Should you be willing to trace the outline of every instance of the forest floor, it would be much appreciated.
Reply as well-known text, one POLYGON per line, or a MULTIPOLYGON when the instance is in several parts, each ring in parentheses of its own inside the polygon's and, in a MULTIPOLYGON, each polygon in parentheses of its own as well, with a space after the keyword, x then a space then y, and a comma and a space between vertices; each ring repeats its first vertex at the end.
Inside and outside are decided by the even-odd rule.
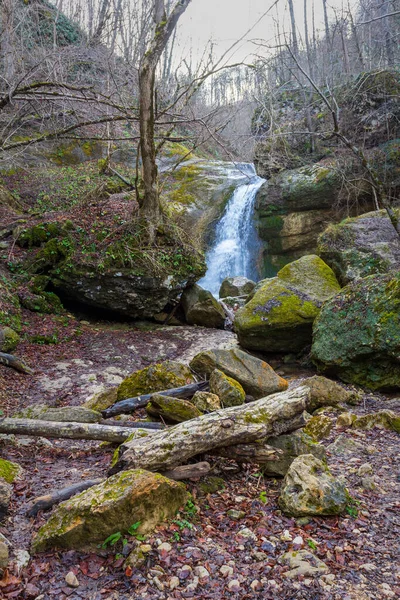
MULTIPOLYGON (((127 542, 90 554, 72 551, 52 551, 32 557, 28 556, 32 536, 47 519, 49 513, 41 513, 35 518, 26 518, 26 510, 35 497, 86 479, 105 476, 115 447, 98 442, 53 440, 0 436, 1 457, 20 463, 24 470, 22 477, 16 482, 10 514, 0 525, 0 531, 11 544, 11 565, 0 585, 0 597, 37 600, 64 599, 106 600, 199 598, 204 599, 230 598, 367 600, 400 597, 400 496, 399 435, 385 430, 335 430, 323 443, 328 449, 328 462, 333 474, 344 478, 355 505, 342 517, 299 519, 288 518, 279 511, 277 501, 282 480, 263 477, 256 467, 238 467, 233 461, 211 458, 217 490, 201 490, 201 482, 188 483, 194 503, 173 522, 162 525, 143 542, 152 546, 144 564, 136 568, 124 567, 125 556, 139 541, 127 535, 127 542), (328 574, 287 578, 288 567, 279 560, 288 550, 306 548, 327 565, 328 574), (80 587, 69 588, 64 578, 71 570, 76 576, 80 587), (372 473, 367 479, 357 473, 366 462, 372 473), (244 512, 242 519, 234 520, 227 514, 230 509, 244 512)), ((235 343, 235 335, 229 332, 187 327, 156 327, 148 325, 79 320, 71 315, 60 317, 37 315, 26 312, 24 319, 29 341, 22 341, 17 354, 35 369, 35 376, 26 376, 0 366, 0 394, 3 413, 11 415, 28 406, 40 403, 52 406, 80 405, 103 386, 117 385, 128 373, 168 358, 185 362, 201 350, 235 343), (56 345, 33 343, 34 335, 55 335, 56 345)), ((400 399, 365 394, 363 403, 353 409, 359 413, 371 412, 385 406, 400 407, 400 399)), ((288 366, 275 357, 272 365, 294 385, 301 379, 312 374, 288 366)), ((137 419, 145 414, 138 410, 137 419)))

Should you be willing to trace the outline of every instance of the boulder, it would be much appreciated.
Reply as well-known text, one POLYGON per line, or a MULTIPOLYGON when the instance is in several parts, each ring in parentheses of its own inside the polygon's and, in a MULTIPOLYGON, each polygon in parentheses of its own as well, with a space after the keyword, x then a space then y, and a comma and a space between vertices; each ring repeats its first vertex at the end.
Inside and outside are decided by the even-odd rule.
POLYGON ((285 477, 278 502, 281 509, 287 515, 296 517, 305 516, 324 516, 340 514, 344 512, 349 501, 349 495, 343 483, 332 476, 326 464, 309 454, 297 457, 292 463, 285 477))
POLYGON ((360 395, 353 391, 348 391, 340 384, 325 377, 317 375, 307 379, 300 384, 309 387, 311 394, 311 400, 307 411, 312 412, 316 409, 323 406, 329 406, 333 407, 338 406, 344 403, 351 404, 357 404, 360 395))
POLYGON ((12 494, 12 487, 4 478, 0 477, 0 520, 7 514, 12 494))
POLYGON ((13 352, 17 346, 19 342, 20 338, 18 334, 14 330, 9 327, 0 327, 0 352, 9 353, 13 352))
POLYGON ((281 564, 290 566, 290 570, 283 573, 283 576, 288 579, 295 579, 299 577, 307 577, 327 574, 329 570, 327 565, 308 550, 303 549, 284 553, 277 561, 281 564))
POLYGON ((155 392, 164 391, 169 389, 181 387, 188 384, 194 383, 194 378, 192 372, 186 365, 173 361, 164 361, 164 362, 152 365, 144 369, 135 372, 123 380, 118 387, 117 396, 118 401, 148 393, 155 392))
POLYGON ((113 387, 102 391, 96 394, 91 398, 85 402, 83 406, 94 411, 100 412, 108 408, 114 404, 118 401, 118 387, 113 387))
POLYGON ((375 274, 383 274, 400 270, 400 252, 399 237, 385 211, 381 210, 364 214, 355 218, 349 218, 336 225, 332 224, 320 235, 317 253, 334 271, 343 286, 354 280, 375 274))
POLYGON ((257 399, 267 396, 274 393, 281 392, 287 389, 288 385, 287 381, 279 376, 268 363, 253 356, 239 349, 234 348, 230 349, 217 349, 205 351, 196 355, 190 363, 190 366, 193 371, 203 377, 209 377, 214 369, 218 369, 241 384, 246 393, 257 399))
POLYGON ((343 380, 371 389, 400 388, 400 365, 398 358, 400 351, 400 273, 391 275, 374 275, 351 283, 333 298, 324 304, 319 315, 314 324, 312 352, 312 359, 320 371, 335 374, 343 380))
POLYGON ((332 270, 316 255, 305 256, 281 269, 275 278, 265 280, 258 284, 253 297, 243 308, 238 310, 235 316, 234 327, 239 339, 240 344, 247 349, 269 352, 299 352, 312 341, 312 325, 324 302, 340 291, 340 287, 332 270))
POLYGON ((22 468, 16 463, 0 458, 0 478, 4 479, 8 483, 13 483, 22 472, 22 468))
POLYGON ((263 464, 262 469, 263 474, 267 476, 285 476, 290 466, 296 457, 306 454, 311 454, 322 461, 326 461, 326 451, 323 445, 317 443, 308 435, 302 431, 296 431, 296 432, 267 439, 265 443, 270 446, 282 450, 283 454, 276 460, 270 461, 263 464))
POLYGON ((160 416, 167 421, 175 423, 180 423, 201 416, 203 413, 192 403, 186 400, 165 396, 158 394, 154 394, 146 408, 146 412, 151 416, 159 417, 160 416))
POLYGON ((200 411, 205 412, 212 412, 221 409, 221 402, 218 395, 208 392, 197 391, 191 401, 200 411))
POLYGON ((51 548, 94 549, 112 534, 117 532, 126 533, 132 525, 137 524, 136 533, 143 534, 151 532, 161 522, 174 516, 180 507, 184 505, 187 499, 187 493, 184 485, 168 479, 160 475, 139 469, 120 472, 104 482, 85 491, 58 506, 46 524, 41 528, 33 539, 32 548, 33 553, 41 552, 51 548))
POLYGON ((218 369, 215 369, 211 374, 209 382, 210 386, 210 391, 218 396, 223 407, 225 408, 233 406, 239 406, 245 403, 246 394, 241 384, 218 369))
POLYGON ((47 421, 64 422, 89 423, 99 423, 102 418, 101 413, 82 406, 71 406, 51 408, 45 405, 35 405, 37 406, 30 407, 14 415, 14 417, 21 418, 35 419, 47 421))
POLYGON ((220 304, 209 291, 203 289, 196 284, 185 289, 182 295, 181 302, 187 323, 191 325, 196 325, 211 328, 223 328, 226 317, 224 310, 220 304))
POLYGON ((8 565, 9 559, 9 554, 8 547, 6 543, 2 541, 0 541, 0 578, 2 577, 4 572, 8 565))
POLYGON ((242 276, 237 276, 235 277, 229 277, 224 279, 221 285, 219 292, 219 297, 222 298, 232 297, 245 296, 251 293, 255 286, 255 282, 242 276))
POLYGON ((355 428, 368 430, 374 428, 385 429, 394 431, 400 434, 400 414, 390 410, 382 410, 377 412, 359 416, 353 415, 352 422, 352 427, 355 428))
POLYGON ((329 436, 334 424, 333 420, 326 415, 318 414, 309 419, 303 431, 308 435, 315 441, 319 441, 329 436))

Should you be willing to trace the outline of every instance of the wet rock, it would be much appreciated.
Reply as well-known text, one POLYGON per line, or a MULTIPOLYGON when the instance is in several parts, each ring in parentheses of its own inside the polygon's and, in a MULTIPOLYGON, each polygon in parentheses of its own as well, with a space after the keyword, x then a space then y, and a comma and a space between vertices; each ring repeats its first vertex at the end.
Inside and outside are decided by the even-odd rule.
POLYGON ((278 272, 276 277, 264 280, 257 285, 254 295, 244 308, 238 310, 235 316, 234 327, 241 345, 250 350, 258 350, 266 352, 295 352, 299 351, 312 342, 312 324, 319 313, 323 302, 340 292, 340 287, 332 270, 318 257, 310 254, 286 266, 278 272))
POLYGON ((210 391, 218 396, 224 408, 228 407, 237 406, 244 404, 246 395, 244 389, 238 382, 221 371, 216 368, 211 374, 209 382, 210 386, 210 391))
POLYGON ((349 495, 343 483, 332 476, 326 464, 311 455, 304 455, 295 459, 289 468, 283 483, 278 505, 284 513, 293 516, 313 516, 334 515, 343 513, 349 501, 349 495))
POLYGON ((233 378, 241 384, 246 393, 251 395, 256 399, 258 399, 274 393, 283 391, 287 389, 288 383, 275 372, 269 364, 239 349, 234 348, 229 350, 219 349, 215 349, 202 352, 196 355, 190 363, 190 367, 199 375, 209 377, 215 369, 219 369, 228 376, 233 378))
POLYGON ((389 387, 400 388, 400 364, 397 358, 400 352, 400 317, 399 313, 400 273, 392 275, 373 275, 351 283, 333 298, 325 302, 314 324, 312 352, 312 360, 322 372, 334 373, 344 381, 375 390, 389 387))
POLYGON ((39 531, 34 538, 32 548, 34 554, 55 547, 79 549, 94 548, 112 534, 118 532, 126 532, 133 523, 141 522, 137 532, 141 534, 152 531, 160 522, 174 515, 187 499, 185 485, 170 480, 162 476, 139 469, 120 472, 104 482, 89 489, 61 504, 57 507, 47 523, 39 531))
POLYGON ((326 574, 329 570, 326 564, 309 551, 307 550, 299 550, 285 553, 280 557, 279 562, 290 567, 290 570, 284 573, 283 576, 289 579, 293 579, 302 576, 313 576, 326 574))
POLYGON ((226 316, 222 307, 210 292, 195 284, 185 290, 182 295, 181 302, 187 323, 191 325, 196 325, 210 328, 223 329, 226 316))
POLYGON ((296 457, 306 454, 311 454, 323 462, 326 458, 326 452, 325 447, 317 443, 308 435, 303 431, 297 431, 291 434, 287 434, 267 439, 266 444, 283 451, 283 454, 277 460, 265 462, 262 467, 263 473, 268 476, 285 476, 290 466, 296 457))
POLYGON ((14 330, 9 327, 2 327, 0 324, 0 352, 9 353, 15 350, 20 340, 19 336, 14 330))
POLYGON ((219 292, 219 297, 221 298, 232 297, 245 296, 250 294, 253 290, 256 284, 255 282, 246 278, 247 277, 238 276, 236 277, 229 277, 223 280, 219 292))
POLYGON ((221 409, 221 402, 218 395, 208 392, 197 391, 191 401, 200 411, 205 412, 212 412, 221 409))
POLYGON ((165 396, 158 394, 153 394, 149 403, 146 407, 146 411, 150 416, 161 417, 167 421, 174 423, 180 423, 201 416, 203 413, 192 403, 186 400, 165 396))
POLYGON ((128 376, 119 386, 117 392, 117 399, 121 400, 153 392, 158 392, 183 386, 194 382, 194 378, 192 372, 186 365, 173 361, 164 361, 164 362, 152 365, 144 369, 135 372, 128 376))

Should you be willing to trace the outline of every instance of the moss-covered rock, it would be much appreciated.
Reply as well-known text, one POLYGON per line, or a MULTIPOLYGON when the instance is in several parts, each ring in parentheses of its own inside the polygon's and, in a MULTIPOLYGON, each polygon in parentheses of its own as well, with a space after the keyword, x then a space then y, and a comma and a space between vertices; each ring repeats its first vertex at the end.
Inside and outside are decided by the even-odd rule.
POLYGON ((196 325, 211 328, 223 328, 226 317, 224 310, 220 304, 209 291, 203 289, 196 284, 185 289, 182 295, 181 302, 185 315, 186 321, 191 325, 196 325))
POLYGON ((2 478, 0 476, 0 521, 7 514, 11 499, 12 493, 12 486, 8 483, 2 478))
POLYGON ((0 326, 5 326, 9 327, 18 333, 21 331, 21 310, 15 285, 11 281, 7 273, 2 270, 0 265, 0 326))
POLYGON ((262 471, 265 476, 285 476, 290 466, 296 457, 306 454, 311 454, 322 461, 326 461, 326 451, 323 445, 317 443, 308 435, 303 431, 300 430, 290 434, 281 435, 276 437, 268 438, 265 443, 282 451, 282 455, 276 460, 266 462, 262 466, 262 471))
POLYGON ((200 375, 208 378, 215 369, 219 369, 228 376, 233 378, 240 383, 247 394, 252 395, 256 400, 274 393, 285 391, 288 386, 288 382, 277 374, 268 363, 253 356, 239 349, 234 348, 229 350, 219 349, 204 351, 196 355, 190 363, 191 370, 200 375))
POLYGON ((340 287, 332 270, 318 257, 314 255, 306 256, 284 267, 275 278, 264 280, 257 285, 254 295, 244 308, 238 310, 235 317, 234 324, 240 343, 243 347, 252 350, 261 350, 267 352, 293 352, 301 350, 312 341, 312 325, 321 308, 323 302, 340 291, 340 287))
POLYGON ((198 486, 200 491, 204 494, 212 494, 225 489, 226 483, 224 479, 220 477, 214 476, 207 476, 198 486))
POLYGON ((323 414, 318 414, 309 419, 303 431, 308 435, 315 441, 319 441, 329 436, 334 424, 333 419, 323 414))
POLYGON ((96 394, 91 398, 84 403, 83 406, 89 409, 100 412, 108 408, 114 404, 118 401, 118 387, 113 387, 106 390, 100 392, 96 394))
POLYGON ((187 366, 177 362, 171 361, 165 361, 135 372, 126 378, 119 386, 117 392, 117 399, 120 400, 154 392, 158 392, 180 387, 194 382, 194 378, 192 372, 187 366))
POLYGON ((35 405, 24 410, 14 415, 14 418, 24 418, 58 422, 94 423, 99 423, 102 418, 100 412, 84 407, 77 406, 58 407, 54 408, 43 405, 35 405))
POLYGON ((216 368, 211 374, 209 382, 211 392, 219 397, 222 405, 225 408, 233 406, 239 406, 245 403, 245 392, 241 384, 221 371, 216 368))
POLYGON ((349 501, 349 495, 343 483, 332 476, 326 464, 311 455, 302 455, 293 461, 285 477, 278 502, 281 509, 285 514, 296 517, 305 516, 324 516, 340 514, 344 512, 349 501))
POLYGON ((2 352, 9 353, 13 351, 17 346, 19 342, 20 338, 18 334, 13 330, 9 327, 0 327, 0 351, 2 352))
POLYGON ((353 428, 369 430, 374 428, 385 429, 400 433, 400 414, 390 410, 382 410, 377 412, 359 416, 353 415, 352 422, 352 426, 353 428))
POLYGON ((345 285, 354 280, 374 274, 382 274, 398 270, 400 262, 400 247, 398 241, 398 236, 386 212, 382 210, 368 213, 355 218, 349 218, 336 225, 332 224, 319 236, 317 253, 334 271, 341 283, 345 285))
POLYGON ((13 483, 16 479, 22 472, 22 468, 17 464, 0 458, 0 478, 2 478, 8 483, 13 483))
POLYGON ((51 239, 56 238, 62 232, 62 224, 58 222, 43 222, 43 223, 36 225, 18 232, 17 243, 20 247, 25 248, 39 247, 47 242, 51 239))
POLYGON ((245 277, 240 276, 231 277, 225 278, 222 282, 219 292, 219 297, 224 299, 228 297, 233 297, 246 296, 250 294, 253 290, 256 284, 251 280, 245 277))
POLYGON ((218 396, 215 394, 208 392, 197 391, 193 397, 191 401, 200 411, 208 413, 221 409, 221 402, 218 396))
POLYGON ((352 283, 347 286, 333 298, 325 303, 314 325, 314 331, 312 351, 312 359, 321 371, 337 374, 344 381, 351 382, 370 389, 395 388, 400 387, 400 365, 398 361, 400 350, 400 273, 392 275, 373 275, 352 283))
POLYGON ((312 412, 319 407, 326 406, 336 407, 344 403, 351 404, 357 404, 361 395, 356 392, 346 390, 343 386, 336 382, 325 377, 316 375, 305 380, 302 384, 310 388, 311 398, 308 407, 308 411, 312 412))
POLYGON ((104 482, 85 491, 60 505, 33 539, 32 548, 33 554, 51 548, 93 549, 107 539, 111 534, 119 532, 126 533, 133 524, 139 524, 136 532, 142 534, 151 532, 161 522, 174 516, 180 507, 184 505, 187 499, 187 493, 184 485, 170 480, 158 474, 138 469, 119 473, 111 477, 104 482))
POLYGON ((154 394, 146 408, 146 412, 151 416, 160 416, 167 421, 174 423, 180 423, 201 416, 203 413, 192 403, 186 400, 165 396, 158 394, 154 394))

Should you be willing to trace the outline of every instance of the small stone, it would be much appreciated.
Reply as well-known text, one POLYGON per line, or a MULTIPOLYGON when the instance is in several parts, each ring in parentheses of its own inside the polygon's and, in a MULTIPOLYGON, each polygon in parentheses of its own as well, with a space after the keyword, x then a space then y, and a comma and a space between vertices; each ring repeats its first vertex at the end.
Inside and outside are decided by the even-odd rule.
POLYGON ((177 573, 178 576, 180 580, 184 580, 191 576, 193 572, 192 567, 189 565, 185 565, 181 567, 181 568, 177 573))
POLYGON ((284 530, 280 537, 281 541, 284 541, 291 542, 293 539, 289 531, 290 530, 284 530))
POLYGON ((152 546, 149 544, 141 544, 140 547, 140 549, 143 554, 147 554, 151 552, 152 550, 152 546))
POLYGON ((195 592, 199 584, 199 579, 198 577, 194 577, 193 582, 186 587, 185 591, 188 593, 195 592))
POLYGON ((156 576, 155 578, 154 576, 153 582, 156 586, 159 591, 164 591, 164 585, 162 581, 156 576))
POLYGON ((228 584, 228 589, 231 591, 235 592, 239 592, 241 586, 239 581, 234 579, 235 580, 231 580, 228 584))
POLYGON ((160 553, 164 552, 165 553, 169 553, 172 549, 172 545, 167 542, 163 542, 158 546, 157 551, 160 553))
POLYGON ((366 475, 374 473, 373 472, 373 468, 371 464, 369 463, 364 463, 364 464, 360 466, 357 472, 358 477, 362 477, 366 475))
POLYGON ((222 565, 219 570, 219 571, 223 577, 228 577, 232 576, 234 571, 232 567, 227 565, 222 565))
POLYGON ((376 485, 372 477, 362 477, 361 482, 362 487, 366 490, 370 490, 371 491, 375 489, 376 489, 376 485))
POLYGON ((247 498, 243 496, 237 496, 234 498, 234 502, 236 503, 240 503, 239 504, 246 500, 247 500, 247 498))
POLYGON ((80 584, 75 574, 71 571, 66 575, 65 580, 68 586, 72 588, 78 588, 80 584))
POLYGON ((210 573, 209 572, 205 567, 201 566, 197 566, 194 570, 195 576, 196 576, 200 579, 198 580, 207 579, 210 577, 210 573))
POLYGON ((255 592, 260 590, 262 587, 262 585, 260 581, 256 579, 255 581, 254 579, 250 585, 250 588, 255 592))
POLYGON ((269 540, 265 540, 262 544, 261 549, 266 552, 270 554, 274 554, 276 550, 276 545, 272 542, 269 540))
POLYGON ((227 516, 233 520, 238 520, 243 519, 246 515, 247 514, 243 511, 232 509, 231 509, 227 511, 227 516))
POLYGON ((18 574, 23 568, 27 567, 31 558, 30 554, 26 550, 20 549, 18 549, 14 551, 15 562, 17 569, 18 574))
POLYGON ((300 536, 296 536, 293 540, 293 545, 296 546, 302 546, 304 543, 304 541, 302 537, 300 536))
POLYGON ((169 587, 171 591, 175 590, 180 585, 180 581, 178 577, 176 576, 172 576, 169 582, 169 587))
POLYGON ((244 528, 240 530, 237 535, 239 537, 241 537, 247 540, 253 540, 253 541, 257 540, 257 536, 255 535, 253 531, 252 531, 248 528, 244 528))

